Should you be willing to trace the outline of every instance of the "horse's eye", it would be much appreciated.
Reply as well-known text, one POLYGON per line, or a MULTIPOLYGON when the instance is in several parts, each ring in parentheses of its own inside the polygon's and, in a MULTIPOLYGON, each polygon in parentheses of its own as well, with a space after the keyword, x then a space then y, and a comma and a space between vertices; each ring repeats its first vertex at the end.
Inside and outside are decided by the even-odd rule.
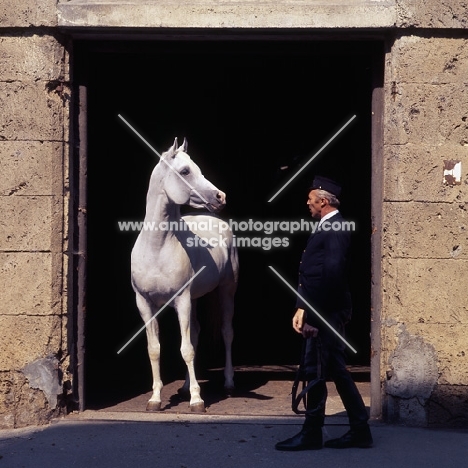
POLYGON ((187 176, 190 172, 190 170, 186 168, 182 170, 181 169, 180 174, 183 176, 187 176))

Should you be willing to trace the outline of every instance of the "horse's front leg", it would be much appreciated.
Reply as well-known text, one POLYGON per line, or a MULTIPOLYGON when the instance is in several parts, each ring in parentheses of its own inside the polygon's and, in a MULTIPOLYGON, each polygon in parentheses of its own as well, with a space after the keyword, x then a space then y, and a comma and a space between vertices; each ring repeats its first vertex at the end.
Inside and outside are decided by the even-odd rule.
MULTIPOLYGON (((194 412, 205 412, 205 407, 204 402, 201 398, 200 393, 200 387, 197 381, 195 373, 195 351, 198 334, 194 334, 194 344, 191 339, 191 320, 192 316, 190 295, 188 291, 185 292, 174 301, 175 308, 177 312, 180 326, 181 336, 181 354, 187 366, 188 378, 190 394, 190 409, 194 412)), ((194 323, 195 330, 197 330, 198 323, 194 323)))
MULTIPOLYGON (((192 300, 191 303, 190 329, 190 339, 196 355, 198 345, 198 341, 200 330, 200 325, 197 316, 196 308, 197 302, 196 300, 192 300)), ((187 370, 185 380, 183 385, 178 391, 180 396, 185 398, 190 399, 190 378, 189 373, 187 370)))
POLYGON ((140 312, 141 317, 146 325, 146 329, 148 352, 152 370, 153 382, 152 388, 153 392, 151 397, 147 404, 146 409, 148 411, 161 411, 161 390, 163 385, 160 375, 160 352, 159 329, 157 319, 152 320, 153 312, 151 305, 144 297, 137 293, 136 298, 137 306, 140 312))

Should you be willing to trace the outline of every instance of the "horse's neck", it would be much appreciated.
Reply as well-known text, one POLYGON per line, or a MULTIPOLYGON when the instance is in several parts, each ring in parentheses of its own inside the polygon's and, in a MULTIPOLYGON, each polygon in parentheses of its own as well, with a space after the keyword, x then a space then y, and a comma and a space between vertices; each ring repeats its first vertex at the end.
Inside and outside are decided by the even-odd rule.
POLYGON ((179 223, 180 217, 180 206, 170 202, 169 201, 165 192, 154 187, 150 187, 147 198, 145 221, 146 226, 150 226, 150 228, 140 233, 146 242, 150 243, 153 249, 160 249, 162 245, 172 241, 178 242, 174 232, 170 227, 175 225, 170 223, 179 223))

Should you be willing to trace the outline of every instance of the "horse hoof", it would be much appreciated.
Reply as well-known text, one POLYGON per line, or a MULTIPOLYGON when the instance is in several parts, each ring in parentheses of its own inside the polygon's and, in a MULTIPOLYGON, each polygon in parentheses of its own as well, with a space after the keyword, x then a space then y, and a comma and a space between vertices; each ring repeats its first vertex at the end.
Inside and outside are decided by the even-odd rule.
POLYGON ((233 387, 226 387, 224 388, 225 394, 226 396, 230 397, 234 395, 235 393, 235 388, 233 387))
POLYGON ((205 413, 206 411, 205 407, 204 402, 199 402, 201 403, 198 403, 190 405, 190 408, 191 412, 198 413, 205 413))
POLYGON ((151 412, 157 412, 161 411, 161 402, 151 401, 147 402, 146 411, 151 412))

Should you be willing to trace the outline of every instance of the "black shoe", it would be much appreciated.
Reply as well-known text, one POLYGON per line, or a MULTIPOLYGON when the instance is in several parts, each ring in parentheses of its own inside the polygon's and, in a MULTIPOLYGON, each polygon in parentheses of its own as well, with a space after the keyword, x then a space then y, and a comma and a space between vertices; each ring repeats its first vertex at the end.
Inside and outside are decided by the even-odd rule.
POLYGON ((275 446, 276 450, 287 451, 316 450, 323 449, 322 432, 321 428, 312 430, 308 429, 304 429, 300 432, 294 436, 281 442, 278 442, 275 446))
POLYGON ((367 427, 356 429, 352 429, 350 430, 340 438, 332 439, 325 442, 324 446, 328 448, 368 448, 372 447, 373 443, 373 439, 370 430, 369 426, 365 426, 367 427))

